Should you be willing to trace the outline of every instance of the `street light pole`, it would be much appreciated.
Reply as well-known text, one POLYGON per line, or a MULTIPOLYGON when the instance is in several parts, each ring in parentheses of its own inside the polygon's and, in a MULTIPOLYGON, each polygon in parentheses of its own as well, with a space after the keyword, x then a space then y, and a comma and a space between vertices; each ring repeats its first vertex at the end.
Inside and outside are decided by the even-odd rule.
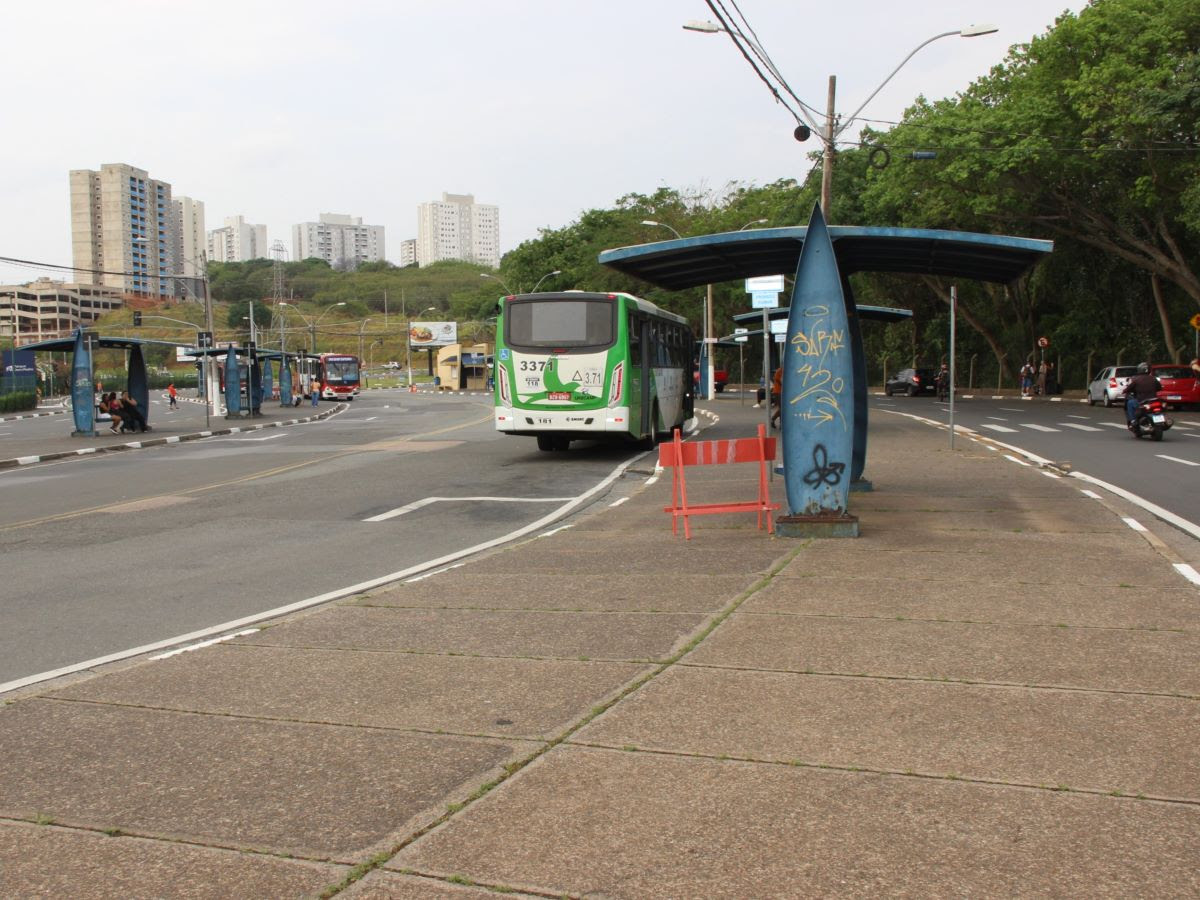
MULTIPOLYGON (((715 343, 713 323, 713 286, 710 282, 706 287, 702 345, 703 349, 703 378, 702 385, 706 400, 710 401, 714 400, 714 374, 713 351, 715 343)), ((652 220, 642 220, 640 224, 655 227, 662 227, 671 231, 677 239, 683 240, 682 235, 674 228, 668 224, 652 220)))
MULTIPOLYGON (((989 24, 967 26, 957 30, 944 32, 930 37, 915 47, 872 92, 867 98, 839 127, 835 127, 836 117, 835 108, 836 76, 831 75, 829 79, 825 120, 822 127, 815 122, 801 101, 799 108, 800 114, 820 137, 823 147, 821 206, 826 223, 834 222, 831 212, 833 162, 836 138, 856 120, 858 115, 879 92, 914 55, 929 44, 942 38, 951 36, 972 37, 994 33, 999 30, 997 26, 989 24)), ((707 33, 725 32, 751 45, 765 64, 768 71, 782 86, 787 83, 769 61, 769 57, 760 45, 738 30, 735 34, 725 27, 706 21, 691 21, 682 26, 685 30, 707 33)))
POLYGON ((538 280, 530 293, 536 293, 542 282, 551 277, 556 276, 561 274, 561 270, 554 270, 547 273, 538 280))
POLYGON ((513 295, 514 292, 510 290, 506 284, 497 276, 487 273, 480 273, 480 277, 495 280, 503 287, 507 295, 513 295))

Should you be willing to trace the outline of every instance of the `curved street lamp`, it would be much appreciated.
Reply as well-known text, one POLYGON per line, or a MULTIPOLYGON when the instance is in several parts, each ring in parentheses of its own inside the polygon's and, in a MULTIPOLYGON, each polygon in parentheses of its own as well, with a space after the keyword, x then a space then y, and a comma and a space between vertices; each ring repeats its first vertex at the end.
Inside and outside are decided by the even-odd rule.
POLYGON ((497 276, 487 273, 480 273, 480 278, 489 278, 496 281, 502 285, 507 295, 513 295, 514 292, 510 290, 506 284, 497 276))
POLYGON ((561 274, 561 270, 554 270, 547 273, 538 280, 530 293, 536 293, 542 282, 551 277, 556 276, 561 274))
MULTIPOLYGON (((942 38, 951 36, 972 37, 994 33, 999 30, 997 26, 989 24, 967 25, 959 30, 948 31, 932 36, 916 46, 871 93, 867 98, 839 127, 835 127, 836 115, 835 110, 836 76, 830 75, 829 79, 825 120, 823 124, 818 124, 804 104, 800 102, 800 113, 822 142, 823 154, 821 205, 826 221, 831 223, 832 181, 832 170, 836 139, 854 121, 862 110, 912 57, 927 45, 942 38)), ((739 30, 734 36, 751 45, 763 61, 766 67, 780 84, 786 84, 761 46, 739 30)), ((682 26, 685 30, 707 33, 723 33, 734 34, 730 30, 713 22, 692 20, 682 26)))
MULTIPOLYGON (((714 336, 713 323, 713 289, 710 282, 706 287, 704 325, 702 345, 703 379, 701 385, 704 389, 705 399, 711 402, 714 398, 714 367, 712 355, 713 345, 716 341, 714 336)), ((683 236, 674 228, 668 224, 652 220, 643 220, 639 223, 646 226, 666 228, 674 234, 677 239, 683 240, 683 236)))
POLYGON ((767 218, 758 218, 760 219, 753 220, 740 227, 737 231, 743 231, 752 226, 758 225, 765 224, 769 221, 767 218))
POLYGON ((661 227, 670 230, 676 237, 678 239, 683 240, 682 235, 674 228, 668 224, 652 220, 643 220, 639 223, 646 226, 661 227))

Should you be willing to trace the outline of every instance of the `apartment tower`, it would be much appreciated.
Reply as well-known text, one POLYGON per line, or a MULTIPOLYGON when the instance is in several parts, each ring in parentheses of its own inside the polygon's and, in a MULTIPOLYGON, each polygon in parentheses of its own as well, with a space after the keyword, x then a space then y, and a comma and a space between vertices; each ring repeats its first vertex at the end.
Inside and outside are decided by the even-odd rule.
POLYGON ((69 172, 73 262, 79 282, 109 286, 124 291, 166 297, 178 294, 177 228, 169 183, 150 178, 146 171, 126 164, 103 164, 99 170, 73 170, 69 172))
POLYGON ((361 219, 345 215, 321 213, 318 222, 301 223, 293 226, 293 260, 303 260, 309 258, 323 259, 336 269, 352 270, 362 263, 383 261, 385 257, 384 226, 363 225, 361 219))
POLYGON ((423 267, 441 260, 465 260, 496 268, 500 264, 499 241, 499 215, 497 206, 476 204, 473 195, 456 195, 443 192, 441 201, 420 204, 418 208, 418 229, 416 256, 418 264, 423 267))

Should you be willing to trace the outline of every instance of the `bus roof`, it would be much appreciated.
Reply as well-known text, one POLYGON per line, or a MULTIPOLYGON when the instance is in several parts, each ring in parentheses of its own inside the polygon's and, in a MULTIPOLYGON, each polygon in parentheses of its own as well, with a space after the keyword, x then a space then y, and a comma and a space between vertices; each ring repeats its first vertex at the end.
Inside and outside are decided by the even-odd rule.
POLYGON ((541 292, 534 294, 527 294, 509 295, 506 299, 510 301, 525 300, 580 299, 609 299, 620 297, 634 304, 641 312, 662 317, 684 325, 689 325, 687 318, 663 309, 648 301, 625 292, 615 291, 592 292, 577 290, 567 290, 556 292, 541 292))

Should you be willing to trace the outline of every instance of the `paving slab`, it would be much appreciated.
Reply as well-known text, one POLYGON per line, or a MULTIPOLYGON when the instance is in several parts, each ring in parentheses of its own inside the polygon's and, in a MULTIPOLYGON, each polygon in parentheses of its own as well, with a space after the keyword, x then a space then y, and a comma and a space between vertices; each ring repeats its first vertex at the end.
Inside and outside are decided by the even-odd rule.
POLYGON ((0 816, 35 822, 44 817, 66 825, 102 830, 114 828, 140 835, 346 862, 358 862, 368 854, 393 845, 394 836, 442 814, 447 796, 460 799, 535 746, 518 742, 413 734, 374 729, 278 722, 34 699, 0 708, 0 816))
POLYGON ((1095 628, 922 622, 786 616, 740 612, 729 618, 684 660, 688 664, 765 669, 795 672, 866 674, 879 677, 914 678, 1185 695, 1200 700, 1200 633, 1095 628))
POLYGON ((131 900, 169 897, 196 900, 226 900, 230 897, 310 897, 347 876, 346 867, 203 847, 194 845, 15 822, 0 822, 0 896, 9 898, 60 897, 75 900, 131 900))
MULTIPOLYGON (((1011 553, 960 553, 929 549, 927 544, 919 542, 908 550, 879 550, 876 558, 872 560, 872 568, 899 579, 922 578, 932 580, 969 578, 994 587, 1000 584, 1071 584, 1083 591, 1094 585, 1129 585, 1177 590, 1187 582, 1184 578, 1143 543, 1146 556, 1138 563, 1141 547, 1133 547, 1127 558, 1096 556, 1079 565, 1067 559, 1031 561, 1024 565, 1017 564, 1011 553)), ((863 564, 861 551, 832 546, 833 541, 821 541, 805 549, 783 577, 813 574, 826 575, 861 571, 863 564)))
POLYGON ((1060 624, 1120 628, 1165 628, 1197 630, 1200 606, 1190 585, 1176 590, 1114 585, 1089 585, 1085 590, 1074 584, 1030 584, 1024 580, 998 587, 966 579, 888 578, 862 575, 871 570, 862 566, 845 575, 803 575, 794 571, 795 564, 747 600, 742 609, 762 612, 983 622, 1004 622, 1012 624, 1060 624))
POLYGON ((435 879, 403 875, 385 871, 374 871, 342 893, 337 896, 359 900, 480 900, 484 898, 495 900, 499 897, 521 899, 535 896, 505 888, 500 894, 489 888, 451 883, 435 879))
POLYGON ((322 610, 236 640, 238 644, 371 650, 585 659, 649 660, 669 657, 706 620, 706 615, 690 613, 608 613, 499 610, 410 609, 379 607, 340 606, 322 610))
POLYGON ((409 846, 384 865, 556 894, 621 898, 876 897, 1062 896, 1066 897, 1195 896, 1200 890, 1200 808, 1187 805, 885 775, 564 747, 553 751, 458 816, 409 846))
POLYGON ((1200 801, 1200 703, 1193 699, 1127 694, 684 667, 668 670, 573 735, 576 742, 714 756, 730 756, 1011 783, 1200 801))
POLYGON ((602 578, 589 574, 495 574, 483 579, 467 568, 393 586, 356 598, 354 605, 434 608, 571 610, 601 612, 714 612, 757 582, 761 572, 739 573, 665 582, 661 574, 627 575, 618 573, 602 578))
POLYGON ((58 698, 219 714, 387 728, 426 730, 546 740, 558 734, 581 714, 619 691, 625 684, 649 670, 645 666, 627 663, 478 658, 366 651, 340 651, 221 645, 94 678, 53 693, 58 698))
POLYGON ((735 571, 766 571, 795 548, 795 542, 770 536, 765 530, 757 533, 752 520, 749 527, 729 527, 722 516, 704 516, 693 520, 692 541, 685 541, 681 524, 678 536, 671 536, 670 519, 663 514, 663 534, 669 541, 653 539, 654 553, 646 553, 646 535, 600 538, 572 546, 547 543, 536 553, 497 554, 472 563, 472 571, 482 577, 497 574, 562 574, 566 576, 588 575, 604 578, 620 575, 660 575, 665 571, 684 571, 688 578, 730 574, 731 535, 753 538, 738 541, 735 571))

